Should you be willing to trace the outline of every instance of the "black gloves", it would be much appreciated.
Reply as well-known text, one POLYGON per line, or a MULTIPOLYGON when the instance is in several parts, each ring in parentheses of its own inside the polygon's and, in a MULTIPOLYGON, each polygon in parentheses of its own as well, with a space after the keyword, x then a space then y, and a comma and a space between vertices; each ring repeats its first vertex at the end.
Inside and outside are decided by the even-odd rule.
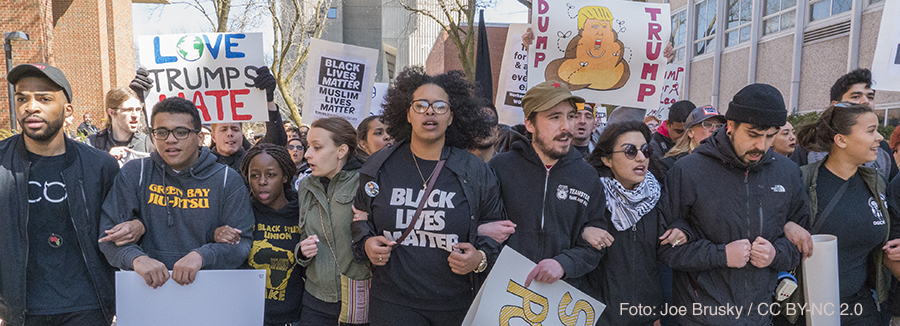
POLYGON ((274 92, 276 88, 276 81, 274 77, 269 70, 267 66, 264 66, 257 68, 256 73, 257 75, 254 79, 254 83, 255 87, 261 90, 265 90, 266 94, 267 102, 272 102, 274 99, 274 92))
POLYGON ((138 68, 136 71, 136 75, 134 79, 130 82, 130 87, 138 96, 143 104, 145 97, 146 93, 152 86, 153 80, 149 78, 149 74, 147 70, 143 68, 138 68))

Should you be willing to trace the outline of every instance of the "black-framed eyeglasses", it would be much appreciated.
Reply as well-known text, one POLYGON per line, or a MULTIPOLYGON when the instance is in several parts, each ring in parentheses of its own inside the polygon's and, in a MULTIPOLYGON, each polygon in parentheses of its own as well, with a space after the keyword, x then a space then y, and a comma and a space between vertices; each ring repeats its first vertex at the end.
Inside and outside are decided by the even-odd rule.
POLYGON ((169 137, 170 133, 173 134, 176 140, 183 140, 187 138, 191 133, 199 133, 199 130, 195 130, 183 127, 177 127, 173 129, 169 129, 161 127, 151 130, 151 133, 155 139, 160 140, 165 140, 169 137))
POLYGON ((440 115, 444 114, 448 112, 450 108, 450 104, 446 102, 441 100, 437 100, 433 102, 429 102, 428 100, 418 99, 410 102, 411 108, 417 113, 421 114, 425 114, 430 106, 434 113, 440 115))
POLYGON ((301 151, 305 149, 303 145, 287 145, 287 149, 290 150, 299 150, 301 151))
MULTIPOLYGON (((625 144, 625 149, 621 151, 614 151, 610 153, 624 153, 627 159, 632 160, 636 158, 638 151, 637 145, 632 144, 625 144)), ((645 158, 649 158, 653 154, 653 150, 649 143, 645 143, 645 144, 641 146, 640 150, 643 154, 645 158)))

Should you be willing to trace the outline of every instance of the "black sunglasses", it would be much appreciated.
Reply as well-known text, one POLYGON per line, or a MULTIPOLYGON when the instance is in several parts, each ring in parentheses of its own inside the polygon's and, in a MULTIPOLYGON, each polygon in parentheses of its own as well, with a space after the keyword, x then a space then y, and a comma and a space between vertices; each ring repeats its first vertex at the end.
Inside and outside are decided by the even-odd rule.
POLYGON ((287 149, 292 150, 304 150, 304 149, 303 145, 287 145, 287 149))
MULTIPOLYGON (((610 153, 624 153, 627 159, 632 160, 636 158, 638 152, 638 148, 633 144, 626 144, 624 150, 620 151, 614 151, 610 153)), ((652 147, 650 147, 649 143, 645 143, 645 144, 641 146, 640 150, 643 154, 645 158, 649 158, 652 155, 653 151, 652 147)))

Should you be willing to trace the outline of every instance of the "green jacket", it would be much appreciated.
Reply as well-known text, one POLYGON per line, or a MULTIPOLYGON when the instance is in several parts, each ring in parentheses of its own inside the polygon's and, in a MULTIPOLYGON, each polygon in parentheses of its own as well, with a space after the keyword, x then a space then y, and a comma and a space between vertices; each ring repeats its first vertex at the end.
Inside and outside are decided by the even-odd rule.
POLYGON ((302 240, 313 234, 319 238, 317 254, 311 258, 304 257, 300 251, 299 242, 295 249, 295 257, 300 265, 306 267, 306 278, 305 289, 316 298, 326 302, 335 303, 341 301, 341 274, 356 280, 369 279, 372 273, 366 264, 354 261, 351 245, 352 239, 350 226, 353 220, 352 203, 359 185, 358 161, 352 160, 331 180, 326 193, 319 177, 310 176, 300 181, 298 190, 300 235, 302 240))
MULTIPOLYGON (((880 246, 872 250, 869 255, 870 263, 874 266, 882 266, 876 270, 876 298, 878 303, 884 302, 887 298, 889 293, 892 274, 890 274, 882 264, 884 252, 881 248, 888 240, 889 234, 886 234, 880 246)), ((891 225, 890 218, 887 208, 880 195, 885 193, 886 187, 885 181, 877 171, 873 169, 864 167, 859 167, 859 173, 876 201, 884 217, 886 225, 891 225)), ((816 184, 819 168, 828 158, 801 167, 803 181, 808 190, 810 203, 809 205, 811 213, 810 218, 810 226, 815 225, 818 206, 818 202, 816 188, 816 184)))

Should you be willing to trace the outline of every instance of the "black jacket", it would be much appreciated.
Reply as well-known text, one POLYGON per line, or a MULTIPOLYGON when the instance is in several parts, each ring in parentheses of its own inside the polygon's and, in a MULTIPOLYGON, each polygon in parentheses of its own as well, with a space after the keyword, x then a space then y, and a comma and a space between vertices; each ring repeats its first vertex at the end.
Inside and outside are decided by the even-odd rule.
POLYGON ((663 135, 658 132, 654 132, 651 136, 650 145, 653 150, 653 156, 657 157, 657 159, 662 160, 665 155, 676 143, 668 137, 663 135))
MULTIPOLYGON (((648 325, 659 319, 658 315, 631 314, 620 310, 621 304, 650 306, 655 308, 660 307, 663 300, 662 287, 660 282, 657 252, 660 248, 658 237, 662 235, 669 227, 663 214, 667 199, 665 192, 663 192, 656 206, 646 214, 631 228, 621 231, 612 226, 608 231, 615 239, 613 245, 606 249, 597 268, 587 275, 592 296, 608 306, 599 317, 597 325, 648 325)), ((609 210, 604 210, 606 220, 610 222, 611 216, 609 210)), ((654 308, 654 312, 661 311, 654 308)))
MULTIPOLYGON (((93 287, 96 291, 106 320, 111 321, 115 311, 114 269, 108 265, 97 244, 99 237, 101 207, 119 169, 118 164, 109 154, 70 139, 66 139, 66 169, 61 171, 66 185, 70 215, 77 234, 77 242, 81 250, 93 287)), ((4 324, 23 325, 25 316, 26 267, 28 244, 27 232, 28 216, 28 185, 30 165, 23 135, 15 135, 0 142, 0 317, 4 324)))
POLYGON ((500 193, 503 199, 506 216, 518 226, 507 242, 510 247, 536 263, 549 258, 556 260, 564 269, 566 282, 586 292, 587 286, 584 276, 596 268, 602 254, 582 238, 582 231, 587 225, 607 229, 603 213, 606 209, 604 191, 595 169, 582 160, 581 154, 573 148, 549 170, 545 167, 530 142, 520 141, 514 143, 511 151, 497 155, 488 163, 497 174, 500 184, 500 193))
MULTIPOLYGON (((154 150, 153 144, 149 136, 137 130, 132 136, 127 147, 134 151, 120 160, 120 166, 133 159, 148 157, 150 152, 154 150)), ((95 134, 88 136, 85 142, 88 145, 103 151, 109 152, 112 148, 117 146, 114 141, 111 128, 107 128, 95 134)))
POLYGON ((689 243, 673 248, 662 248, 661 259, 674 270, 674 304, 688 307, 687 315, 677 318, 680 325, 767 325, 771 316, 758 314, 756 309, 760 303, 771 303, 778 272, 790 270, 800 263, 800 253, 796 246, 785 238, 783 228, 787 221, 793 221, 804 227, 808 227, 809 211, 807 194, 797 165, 770 149, 758 164, 748 165, 738 158, 724 128, 719 128, 689 155, 677 161, 669 171, 666 179, 671 219, 683 218, 688 221, 694 232, 689 243), (769 240, 777 251, 771 266, 759 269, 748 262, 744 268, 728 268, 725 248, 728 243, 747 238, 751 243, 759 236, 769 240), (734 315, 716 316, 708 312, 694 315, 691 306, 696 303, 711 309, 738 305, 743 307, 742 317, 736 320, 734 315))
MULTIPOLYGON (((471 221, 469 225, 468 239, 475 239, 472 244, 476 248, 485 252, 487 256, 490 270, 500 253, 501 245, 489 237, 477 235, 477 227, 482 224, 500 220, 502 215, 502 202, 497 194, 499 190, 496 178, 494 174, 483 161, 465 150, 453 147, 445 147, 441 159, 446 161, 444 168, 456 176, 462 186, 464 194, 469 204, 471 221)), ((410 140, 404 140, 399 143, 384 148, 371 155, 359 171, 359 187, 363 190, 367 182, 375 180, 379 184, 379 175, 384 163, 401 145, 410 140)), ((351 246, 356 261, 368 261, 364 246, 367 239, 381 233, 376 231, 370 215, 368 221, 355 221, 350 225, 353 239, 351 246)), ((472 272, 470 277, 472 298, 474 298, 483 278, 489 272, 487 270, 476 277, 472 272)), ((381 189, 381 193, 387 193, 386 189, 381 189)))

